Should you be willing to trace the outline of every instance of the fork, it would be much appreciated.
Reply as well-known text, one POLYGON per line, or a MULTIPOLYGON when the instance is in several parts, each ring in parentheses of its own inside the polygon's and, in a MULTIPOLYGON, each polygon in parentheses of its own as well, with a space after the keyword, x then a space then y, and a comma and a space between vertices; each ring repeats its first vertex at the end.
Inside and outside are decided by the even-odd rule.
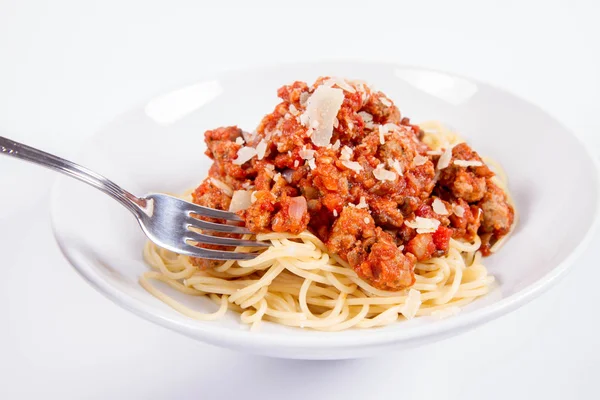
POLYGON ((143 231, 150 240, 159 246, 176 253, 201 258, 217 260, 247 260, 255 258, 259 253, 253 252, 238 252, 207 249, 195 246, 189 242, 214 245, 252 247, 269 247, 269 243, 258 241, 212 236, 195 230, 241 234, 251 234, 247 228, 231 224, 244 221, 234 213, 201 206, 162 193, 152 193, 140 199, 103 176, 73 162, 0 136, 0 153, 37 164, 62 173, 91 185, 114 199, 133 213, 143 231), (198 219, 193 215, 230 221, 229 224, 214 223, 198 219))

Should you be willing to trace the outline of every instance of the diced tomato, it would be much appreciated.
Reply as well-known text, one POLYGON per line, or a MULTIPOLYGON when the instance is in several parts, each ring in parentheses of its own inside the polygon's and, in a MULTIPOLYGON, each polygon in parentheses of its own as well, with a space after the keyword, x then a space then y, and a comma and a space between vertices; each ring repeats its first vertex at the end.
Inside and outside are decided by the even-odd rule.
POLYGON ((441 225, 433 235, 433 241, 437 250, 441 250, 445 252, 448 250, 449 245, 449 241, 453 233, 453 229, 442 226, 441 225))

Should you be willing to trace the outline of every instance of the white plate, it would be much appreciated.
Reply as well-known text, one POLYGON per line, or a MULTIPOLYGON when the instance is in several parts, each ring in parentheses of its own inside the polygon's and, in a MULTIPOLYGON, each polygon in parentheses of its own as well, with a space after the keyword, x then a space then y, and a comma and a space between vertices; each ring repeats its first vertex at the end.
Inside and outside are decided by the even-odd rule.
MULTIPOLYGON (((395 348, 412 347, 458 334, 515 309, 538 295, 563 275, 587 243, 599 213, 598 170, 586 148, 558 122, 535 106, 489 85, 449 74, 418 68, 379 64, 343 63, 319 63, 275 67, 227 73, 162 95, 117 118, 90 141, 77 161, 112 179, 138 196, 152 191, 179 192, 197 185, 205 176, 209 162, 204 153, 203 133, 206 129, 235 124, 249 130, 254 129, 263 115, 271 111, 278 102, 275 89, 294 80, 313 81, 319 74, 365 79, 394 99, 404 114, 416 122, 435 118, 457 129, 479 153, 497 160, 505 167, 520 216, 520 222, 512 237, 500 252, 485 261, 500 283, 489 295, 472 303, 457 316, 442 320, 419 318, 378 329, 325 333, 265 324, 259 333, 249 332, 232 311, 222 322, 200 322, 181 315, 147 293, 138 284, 138 276, 147 269, 141 257, 145 237, 128 211, 102 193, 69 178, 61 177, 53 191, 51 210, 56 238, 65 256, 89 283, 116 303, 146 319, 199 340, 221 346, 259 354, 289 358, 322 359, 360 357, 395 348)), ((215 305, 203 298, 189 298, 176 294, 185 303, 200 310, 214 310, 215 305)))

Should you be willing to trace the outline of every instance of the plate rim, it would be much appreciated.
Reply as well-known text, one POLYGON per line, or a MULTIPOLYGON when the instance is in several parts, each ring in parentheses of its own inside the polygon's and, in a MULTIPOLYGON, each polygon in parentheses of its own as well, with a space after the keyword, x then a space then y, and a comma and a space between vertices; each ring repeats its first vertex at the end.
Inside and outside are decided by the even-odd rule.
MULTIPOLYGON (((360 330, 361 335, 345 335, 341 332, 328 332, 318 337, 298 334, 288 335, 266 332, 251 332, 246 329, 221 328, 218 321, 177 320, 169 317, 166 312, 121 291, 109 284, 90 268, 77 262, 65 244, 61 243, 61 237, 58 231, 55 212, 62 182, 72 179, 61 175, 54 183, 51 190, 49 209, 53 236, 62 254, 80 276, 109 300, 138 316, 184 335, 210 343, 230 347, 262 348, 317 349, 341 349, 359 346, 364 348, 418 340, 461 332, 482 323, 488 322, 521 307, 548 290, 563 278, 590 243, 594 234, 600 225, 600 204, 595 205, 593 218, 582 239, 567 257, 539 279, 518 292, 465 314, 461 314, 429 324, 392 332, 375 329, 360 330)), ((412 69, 443 74, 489 87, 525 102, 553 120, 577 142, 594 167, 592 175, 596 197, 600 199, 600 161, 591 151, 585 140, 576 134, 552 114, 529 100, 493 84, 452 72, 409 64, 344 59, 294 63, 280 63, 225 70, 200 75, 197 79, 154 94, 117 114, 106 123, 102 125, 84 142, 79 151, 121 116, 133 111, 142 109, 149 99, 208 79, 219 79, 232 74, 256 71, 265 71, 294 66, 311 65, 347 65, 358 64, 382 67, 412 69)))

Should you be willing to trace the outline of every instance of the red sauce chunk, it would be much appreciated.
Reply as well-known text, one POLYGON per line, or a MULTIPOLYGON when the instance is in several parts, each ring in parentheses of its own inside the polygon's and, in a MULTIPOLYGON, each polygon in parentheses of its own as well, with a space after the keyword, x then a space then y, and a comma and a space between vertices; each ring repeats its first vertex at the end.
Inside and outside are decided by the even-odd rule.
MULTIPOLYGON (((417 262, 447 254, 451 238, 470 241, 478 234, 482 239, 482 253, 487 256, 492 245, 510 231, 515 214, 505 194, 491 179, 494 175, 477 154, 465 142, 453 147, 450 163, 444 168, 436 168, 441 156, 427 154, 431 150, 422 140, 423 132, 399 111, 392 101, 382 93, 373 90, 363 82, 321 77, 311 86, 301 81, 283 86, 276 92, 282 101, 260 123, 255 132, 248 133, 232 125, 205 132, 206 153, 213 161, 208 178, 193 192, 193 201, 198 204, 224 210, 230 209, 231 191, 251 191, 251 203, 239 212, 252 232, 287 232, 296 234, 308 229, 323 241, 330 252, 338 254, 363 279, 378 289, 395 291, 409 287, 415 283, 414 269, 417 262)), ((207 260, 195 260, 195 264, 209 267, 207 260)))

